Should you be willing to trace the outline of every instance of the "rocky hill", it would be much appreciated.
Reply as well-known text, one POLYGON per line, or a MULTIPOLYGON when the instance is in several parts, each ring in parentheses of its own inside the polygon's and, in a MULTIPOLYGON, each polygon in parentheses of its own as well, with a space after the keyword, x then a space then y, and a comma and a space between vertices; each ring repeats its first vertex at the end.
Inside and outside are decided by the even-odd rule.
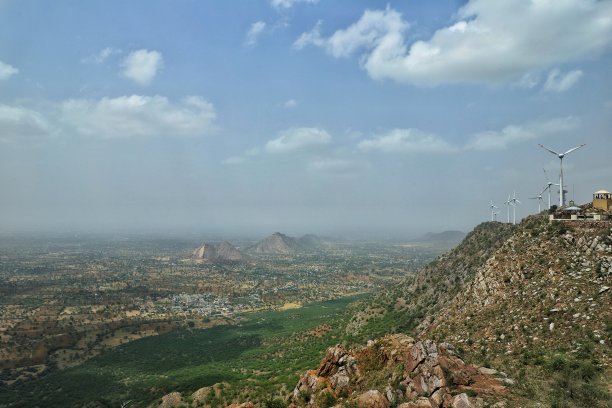
POLYGON ((193 258, 210 262, 240 261, 244 259, 244 255, 235 247, 230 243, 226 241, 219 243, 204 243, 199 247, 194 250, 192 254, 193 258))
POLYGON ((602 402, 610 397, 604 392, 606 384, 612 383, 610 344, 612 333, 612 222, 567 221, 550 223, 537 215, 525 220, 518 230, 477 270, 473 279, 438 313, 433 321, 422 326, 421 336, 449 341, 460 347, 463 353, 523 375, 521 386, 526 398, 544 400, 554 405, 563 406, 563 400, 569 406, 605 406, 602 402), (538 375, 550 378, 544 385, 549 389, 542 392, 538 375), (564 394, 570 391, 571 398, 564 394))
POLYGON ((299 249, 299 245, 296 239, 288 236, 279 232, 276 232, 265 238, 254 245, 248 248, 248 250, 258 254, 288 254, 293 253, 299 249))
POLYGON ((297 239, 298 246, 303 250, 315 250, 329 245, 328 241, 316 235, 311 234, 307 234, 297 239))

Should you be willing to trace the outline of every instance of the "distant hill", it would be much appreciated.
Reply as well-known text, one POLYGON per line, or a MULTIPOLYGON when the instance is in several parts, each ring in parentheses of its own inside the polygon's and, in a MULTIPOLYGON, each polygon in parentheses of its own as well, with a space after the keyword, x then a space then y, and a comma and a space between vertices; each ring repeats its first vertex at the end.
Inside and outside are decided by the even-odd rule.
POLYGON ((327 246, 330 244, 328 240, 313 234, 306 234, 297 240, 300 249, 307 250, 312 250, 327 246))
POLYGON ((250 251, 260 254, 288 254, 296 252, 300 247, 297 240, 279 232, 275 232, 275 233, 265 238, 247 249, 250 251))
POLYGON ((194 250, 192 256, 197 259, 204 260, 211 262, 239 261, 244 259, 244 255, 230 243, 226 241, 219 243, 203 243, 201 246, 194 250))
POLYGON ((275 233, 265 238, 254 245, 248 248, 248 251, 260 254, 288 254, 303 251, 311 251, 331 246, 332 245, 329 239, 312 234, 306 234, 299 238, 295 238, 276 231, 275 233))
POLYGON ((462 241, 467 235, 465 232, 453 230, 445 231, 438 233, 434 233, 430 232, 424 235, 420 240, 426 242, 443 242, 450 243, 454 242, 458 243, 462 241))

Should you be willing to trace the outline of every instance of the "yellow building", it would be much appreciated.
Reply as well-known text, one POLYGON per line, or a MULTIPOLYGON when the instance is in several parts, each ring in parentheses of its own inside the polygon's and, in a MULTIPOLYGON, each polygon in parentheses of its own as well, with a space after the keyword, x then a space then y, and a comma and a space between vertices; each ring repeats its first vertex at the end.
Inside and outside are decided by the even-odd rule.
POLYGON ((593 200, 592 204, 594 209, 600 209, 606 211, 612 211, 612 194, 608 191, 604 190, 600 190, 593 193, 593 200))

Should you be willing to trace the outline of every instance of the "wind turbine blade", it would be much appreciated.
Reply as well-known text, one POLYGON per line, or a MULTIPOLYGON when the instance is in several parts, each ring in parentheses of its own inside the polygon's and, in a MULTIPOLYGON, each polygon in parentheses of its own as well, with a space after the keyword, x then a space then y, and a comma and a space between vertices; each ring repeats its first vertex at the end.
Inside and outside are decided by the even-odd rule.
POLYGON ((560 155, 558 153, 551 150, 547 148, 541 144, 538 144, 540 147, 548 151, 553 154, 558 155, 556 156, 560 155))
POLYGON ((516 199, 515 200, 516 202, 520 204, 522 204, 520 200, 516 199))
POLYGON ((575 147, 571 149, 564 153, 564 155, 566 155, 586 145, 587 144, 582 144, 582 145, 575 147))

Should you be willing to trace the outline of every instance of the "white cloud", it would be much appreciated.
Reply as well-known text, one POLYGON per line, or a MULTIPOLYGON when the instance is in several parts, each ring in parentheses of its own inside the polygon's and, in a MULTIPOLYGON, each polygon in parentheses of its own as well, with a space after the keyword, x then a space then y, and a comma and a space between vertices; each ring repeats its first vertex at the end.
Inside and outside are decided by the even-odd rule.
POLYGON ((320 46, 320 47, 325 46, 326 40, 322 36, 320 30, 321 30, 322 22, 320 19, 311 31, 302 33, 296 40, 293 44, 292 47, 299 50, 309 45, 320 46))
POLYGON ((324 130, 316 128, 307 128, 292 128, 281 132, 278 138, 268 141, 265 146, 265 150, 270 153, 286 153, 300 150, 311 147, 325 145, 331 142, 331 136, 324 130))
POLYGON ((573 70, 565 74, 562 74, 559 69, 553 69, 549 74, 545 83, 542 89, 547 92, 558 92, 558 93, 566 91, 573 87, 581 78, 584 73, 580 70, 573 70))
POLYGON ((38 112, 22 107, 18 107, 0 104, 0 142, 17 142, 25 138, 34 138, 42 136, 46 136, 52 133, 53 128, 46 118, 38 112))
POLYGON ((150 51, 146 49, 141 49, 132 52, 123 60, 121 65, 123 69, 123 76, 136 82, 141 85, 149 85, 163 65, 163 58, 161 53, 157 51, 150 51))
POLYGON ((545 121, 535 122, 520 126, 516 125, 507 126, 501 130, 497 131, 487 131, 479 133, 473 136, 467 144, 465 149, 484 150, 499 150, 507 148, 509 145, 545 137, 575 129, 578 125, 578 120, 570 116, 565 118, 557 118, 545 121))
POLYGON ((288 108, 292 108, 297 106, 298 104, 298 102, 294 99, 289 99, 284 103, 284 107, 288 108))
POLYGON ((328 38, 321 37, 318 26, 313 32, 302 34, 294 44, 297 49, 310 43, 322 47, 333 57, 342 57, 364 49, 360 63, 373 79, 391 79, 399 82, 430 85, 445 83, 468 82, 504 83, 518 81, 526 74, 559 64, 597 55, 609 49, 612 44, 612 2, 593 0, 535 0, 530 2, 511 0, 471 0, 457 12, 457 20, 452 24, 436 31, 430 39, 406 45, 403 32, 408 26, 399 13, 389 7, 382 11, 366 10, 359 20, 347 28, 336 32, 328 38))
POLYGON ((84 63, 97 64, 101 64, 107 60, 110 56, 121 53, 121 51, 112 47, 106 47, 96 54, 91 55, 82 59, 81 62, 84 63))
POLYGON ((159 136, 195 136, 210 133, 214 128, 214 121, 216 117, 214 106, 203 98, 198 96, 185 97, 180 103, 174 103, 162 96, 147 96, 133 95, 114 98, 103 98, 99 100, 75 99, 69 100, 61 104, 62 122, 73 128, 80 134, 89 136, 109 138, 159 136))
POLYGON ((5 80, 19 73, 18 69, 12 66, 1 61, 0 62, 0 80, 5 80))
POLYGON ((288 9, 292 7, 298 3, 305 3, 314 4, 318 3, 319 0, 270 0, 270 4, 276 9, 288 9))
POLYGON ((380 45, 380 41, 389 36, 395 35, 401 37, 403 32, 409 27, 409 24, 403 21, 400 13, 388 7, 386 10, 366 10, 360 19, 355 23, 345 29, 336 31, 333 35, 328 38, 323 38, 321 34, 322 21, 318 21, 313 29, 300 35, 293 45, 294 48, 301 49, 308 45, 312 45, 322 47, 331 55, 337 58, 349 56, 359 49, 373 49, 380 45))
POLYGON ((244 44, 247 46, 252 46, 256 45, 259 35, 263 32, 266 27, 266 23, 263 21, 258 21, 253 23, 250 28, 246 35, 244 44))
POLYGON ((361 141, 358 145, 359 149, 365 151, 380 151, 386 153, 445 153, 453 151, 453 147, 440 137, 434 134, 424 132, 417 129, 394 129, 384 134, 374 138, 361 141))

